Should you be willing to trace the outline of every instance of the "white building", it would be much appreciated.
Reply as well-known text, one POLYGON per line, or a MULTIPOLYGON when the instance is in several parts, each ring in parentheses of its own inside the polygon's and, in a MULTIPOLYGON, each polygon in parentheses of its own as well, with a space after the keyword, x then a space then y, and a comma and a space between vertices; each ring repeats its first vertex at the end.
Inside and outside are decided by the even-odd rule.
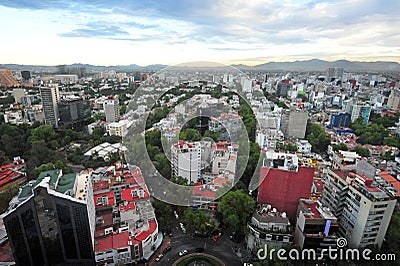
POLYGON ((107 124, 106 127, 107 134, 111 136, 112 135, 120 136, 120 137, 124 136, 128 129, 132 124, 132 121, 128 120, 120 120, 119 122, 115 122, 107 124))
POLYGON ((120 114, 119 101, 117 96, 113 97, 111 96, 105 101, 104 102, 104 109, 106 117, 106 121, 109 122, 116 122, 119 120, 120 116, 120 114))
POLYGON ((311 153, 312 145, 306 140, 297 140, 296 143, 296 145, 298 149, 297 151, 303 153, 303 154, 307 154, 311 153))
POLYGON ((180 140, 171 146, 171 164, 172 172, 173 176, 180 176, 188 180, 188 184, 192 182, 196 182, 200 178, 201 162, 201 151, 202 151, 200 142, 188 143, 182 140, 180 140))

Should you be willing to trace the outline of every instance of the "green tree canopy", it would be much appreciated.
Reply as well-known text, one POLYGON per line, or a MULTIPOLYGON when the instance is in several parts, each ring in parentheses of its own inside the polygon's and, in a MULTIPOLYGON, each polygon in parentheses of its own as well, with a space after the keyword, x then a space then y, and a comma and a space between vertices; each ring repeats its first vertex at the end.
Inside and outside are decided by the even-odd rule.
POLYGON ((232 230, 236 232, 240 231, 244 231, 247 225, 247 222, 250 218, 254 212, 256 203, 254 199, 252 198, 242 190, 238 190, 236 191, 231 191, 222 197, 219 203, 218 208, 218 212, 222 214, 223 219, 229 226, 232 230))

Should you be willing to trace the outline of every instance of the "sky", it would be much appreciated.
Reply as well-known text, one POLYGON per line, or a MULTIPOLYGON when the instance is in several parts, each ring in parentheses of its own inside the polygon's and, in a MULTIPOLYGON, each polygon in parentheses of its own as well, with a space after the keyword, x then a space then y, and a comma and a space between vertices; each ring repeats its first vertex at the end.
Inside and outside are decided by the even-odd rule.
POLYGON ((341 0, 337 1, 267 0, 113 0, 106 1, 92 0, 69 1, 61 0, 0 0, 0 63, 4 64, 13 63, 18 64, 51 65, 82 63, 97 65, 121 65, 136 64, 140 65, 161 64, 171 65, 194 61, 209 61, 230 64, 240 64, 255 65, 267 62, 305 60, 317 58, 331 61, 343 59, 357 61, 391 61, 400 62, 400 0, 341 0))

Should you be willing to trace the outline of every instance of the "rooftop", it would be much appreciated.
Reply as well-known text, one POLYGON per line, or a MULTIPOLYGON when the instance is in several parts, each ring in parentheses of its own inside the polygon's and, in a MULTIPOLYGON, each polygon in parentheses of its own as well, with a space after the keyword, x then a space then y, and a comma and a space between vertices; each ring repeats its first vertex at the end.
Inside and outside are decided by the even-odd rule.
POLYGON ((155 219, 153 220, 148 221, 149 225, 149 229, 141 232, 134 237, 139 241, 143 241, 145 240, 156 230, 157 226, 157 222, 155 219))

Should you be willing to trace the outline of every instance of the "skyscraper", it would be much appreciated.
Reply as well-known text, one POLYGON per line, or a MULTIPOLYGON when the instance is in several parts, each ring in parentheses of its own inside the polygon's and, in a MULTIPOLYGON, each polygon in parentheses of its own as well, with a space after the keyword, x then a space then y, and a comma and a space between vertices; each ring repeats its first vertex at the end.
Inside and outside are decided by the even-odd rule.
POLYGON ((59 90, 57 85, 51 85, 53 86, 43 87, 40 88, 40 92, 42 100, 43 109, 45 116, 45 124, 47 125, 51 125, 55 127, 58 127, 58 120, 59 116, 58 111, 58 104, 60 100, 59 90))
POLYGON ((20 191, 18 206, 5 214, 4 221, 14 258, 17 265, 94 265, 94 256, 93 247, 95 220, 95 213, 92 188, 90 175, 83 173, 78 175, 72 174, 63 175, 61 170, 54 170, 41 173, 36 181, 32 181, 20 191))

